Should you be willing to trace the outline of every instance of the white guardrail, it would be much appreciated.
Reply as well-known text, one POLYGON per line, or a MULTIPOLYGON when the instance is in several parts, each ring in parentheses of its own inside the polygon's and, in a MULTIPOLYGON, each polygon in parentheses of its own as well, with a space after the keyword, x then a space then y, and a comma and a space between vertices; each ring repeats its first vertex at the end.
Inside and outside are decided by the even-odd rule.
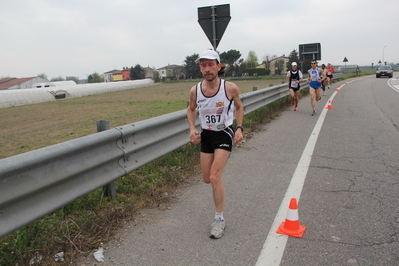
MULTIPOLYGON (((102 187, 152 161, 175 150, 189 142, 189 132, 185 109, 176 112, 107 130, 83 137, 39 149, 0 160, 0 238, 28 224, 97 189, 102 187)), ((241 95, 245 115, 281 98, 287 96, 289 92, 286 83, 241 95)), ((303 82, 302 88, 308 87, 303 82)), ((195 125, 199 126, 198 118, 195 125)))

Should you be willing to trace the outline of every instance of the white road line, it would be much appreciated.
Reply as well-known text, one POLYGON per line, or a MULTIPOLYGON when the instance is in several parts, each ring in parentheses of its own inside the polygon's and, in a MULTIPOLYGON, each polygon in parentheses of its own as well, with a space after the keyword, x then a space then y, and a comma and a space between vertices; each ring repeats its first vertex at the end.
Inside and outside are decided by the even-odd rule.
POLYGON ((398 78, 397 80, 395 76, 394 78, 389 79, 387 82, 388 86, 389 86, 394 90, 398 92, 399 92, 399 84, 390 84, 393 83, 399 83, 398 80, 398 78))
MULTIPOLYGON (((275 232, 277 230, 281 223, 285 221, 291 198, 296 198, 298 202, 306 177, 316 143, 326 115, 329 109, 326 109, 328 102, 327 102, 321 113, 315 126, 310 136, 300 159, 298 163, 287 190, 282 201, 269 232, 268 235, 256 264, 258 266, 276 266, 280 264, 285 248, 288 239, 288 235, 282 235, 275 232)), ((335 96, 339 92, 335 91, 328 100, 332 102, 335 96)), ((351 80, 336 89, 341 89, 346 84, 355 80, 351 80)), ((299 211, 300 207, 298 207, 299 211)))

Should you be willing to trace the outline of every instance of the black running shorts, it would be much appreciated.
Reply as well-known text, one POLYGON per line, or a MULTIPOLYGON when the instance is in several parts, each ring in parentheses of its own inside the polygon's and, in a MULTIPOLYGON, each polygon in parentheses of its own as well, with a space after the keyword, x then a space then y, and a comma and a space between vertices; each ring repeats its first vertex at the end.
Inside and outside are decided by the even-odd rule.
POLYGON ((295 92, 300 90, 300 85, 299 83, 297 88, 293 88, 291 87, 288 89, 291 89, 295 92))
POLYGON ((215 131, 207 130, 203 129, 201 133, 201 152, 206 153, 214 153, 215 149, 222 149, 231 152, 233 144, 234 132, 232 127, 229 127, 221 131, 215 131))

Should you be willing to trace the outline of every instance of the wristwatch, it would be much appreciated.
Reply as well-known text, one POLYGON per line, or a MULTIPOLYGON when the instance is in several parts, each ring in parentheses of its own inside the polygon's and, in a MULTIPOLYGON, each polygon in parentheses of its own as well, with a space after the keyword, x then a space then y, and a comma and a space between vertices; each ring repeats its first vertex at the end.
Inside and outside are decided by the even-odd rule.
POLYGON ((240 126, 235 127, 238 129, 241 129, 243 133, 244 131, 244 127, 240 126))

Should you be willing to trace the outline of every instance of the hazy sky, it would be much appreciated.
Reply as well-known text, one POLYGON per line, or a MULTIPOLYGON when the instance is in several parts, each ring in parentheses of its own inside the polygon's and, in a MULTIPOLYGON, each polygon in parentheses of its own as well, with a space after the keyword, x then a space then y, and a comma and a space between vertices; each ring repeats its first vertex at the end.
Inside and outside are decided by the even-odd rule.
POLYGON ((240 51, 244 60, 250 50, 255 51, 260 63, 267 55, 287 55, 300 44, 321 43, 322 63, 331 63, 335 65, 344 65, 343 60, 346 56, 351 64, 368 65, 375 64, 384 57, 385 61, 399 63, 399 33, 397 35, 399 0, 334 0, 330 1, 312 0, 234 0, 223 2, 213 1, 171 0, 91 0, 0 0, 0 77, 32 77, 42 73, 46 73, 49 79, 60 76, 77 76, 82 79, 95 72, 102 73, 112 70, 137 65, 160 68, 169 64, 184 64, 185 57, 213 47, 198 23, 198 7, 229 4, 231 19, 217 50, 223 52, 233 49, 240 51))

